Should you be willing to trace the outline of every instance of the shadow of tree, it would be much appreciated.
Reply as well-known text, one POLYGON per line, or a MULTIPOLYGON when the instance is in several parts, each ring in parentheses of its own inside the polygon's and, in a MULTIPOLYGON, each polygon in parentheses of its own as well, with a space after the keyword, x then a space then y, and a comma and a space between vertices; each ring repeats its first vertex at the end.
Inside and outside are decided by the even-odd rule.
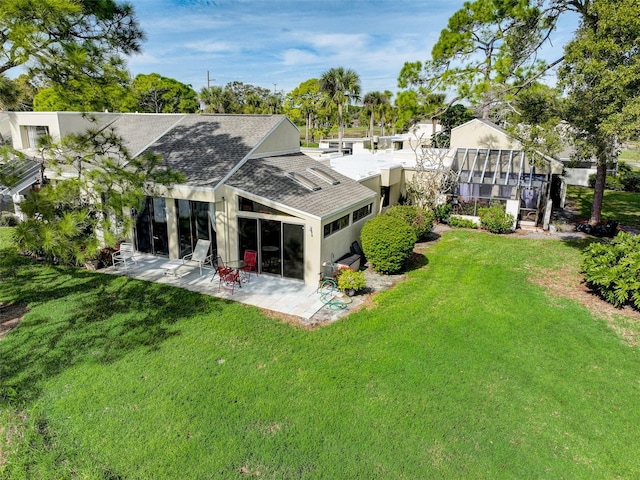
POLYGON ((176 325, 181 319, 190 318, 202 313, 222 315, 223 303, 197 293, 170 286, 108 275, 97 274, 74 268, 63 268, 32 264, 15 269, 15 261, 2 258, 0 262, 0 298, 4 301, 26 305, 31 309, 19 326, 0 342, 0 362, 2 366, 2 380, 0 386, 0 398, 20 403, 32 401, 39 395, 43 381, 77 364, 90 361, 113 362, 138 349, 157 350, 164 341, 181 334, 176 325))

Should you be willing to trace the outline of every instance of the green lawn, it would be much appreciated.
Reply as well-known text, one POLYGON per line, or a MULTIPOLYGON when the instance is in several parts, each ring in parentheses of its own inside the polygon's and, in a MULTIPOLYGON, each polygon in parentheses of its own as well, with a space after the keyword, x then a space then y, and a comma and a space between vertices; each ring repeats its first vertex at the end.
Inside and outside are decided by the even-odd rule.
MULTIPOLYGON (((80 270, 32 265, 5 249, 0 249, 0 301, 29 304, 30 310, 21 325, 0 342, 4 403, 2 437, 10 438, 0 450, 0 478, 232 479, 237 478, 300 479, 537 478, 640 478, 639 350, 623 343, 602 321, 573 301, 555 297, 528 279, 537 272, 578 268, 580 244, 548 240, 527 240, 467 231, 450 231, 426 251, 427 266, 409 274, 409 280, 376 297, 376 306, 316 330, 305 330, 264 316, 259 310, 170 287, 80 270)), ((8 229, 0 229, 0 241, 7 238, 8 229)))
MULTIPOLYGON (((606 190, 604 196, 602 214, 603 219, 612 220, 616 220, 622 225, 640 228, 640 194, 632 192, 621 192, 610 190, 606 190)), ((586 219, 590 218, 593 198, 593 189, 586 187, 568 186, 567 191, 567 200, 574 202, 577 206, 577 210, 581 217, 586 219)))

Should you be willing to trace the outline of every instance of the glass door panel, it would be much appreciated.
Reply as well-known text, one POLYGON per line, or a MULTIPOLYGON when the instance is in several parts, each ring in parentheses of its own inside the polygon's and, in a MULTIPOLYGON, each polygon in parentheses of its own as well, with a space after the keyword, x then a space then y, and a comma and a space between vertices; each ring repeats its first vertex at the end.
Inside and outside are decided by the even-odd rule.
POLYGON ((283 223, 283 276, 289 278, 304 279, 304 231, 302 225, 291 224, 283 223))
POLYGON ((180 258, 181 258, 188 254, 192 253, 193 249, 192 227, 191 218, 191 206, 189 201, 180 199, 175 201, 178 215, 178 232, 179 238, 180 258))
MULTIPOLYGON (((239 244, 239 250, 237 259, 238 259, 242 259, 245 250, 249 249, 258 251, 258 232, 257 221, 256 219, 238 218, 239 244)), ((236 260, 236 259, 223 259, 227 261, 236 260)))
POLYGON ((151 221, 151 203, 150 198, 147 197, 140 205, 140 209, 136 214, 135 238, 136 248, 138 251, 146 253, 152 253, 152 245, 151 238, 152 240, 151 221))
POLYGON ((282 275, 282 250, 281 237, 282 225, 280 221, 266 220, 260 220, 261 264, 262 268, 262 272, 282 275))
POLYGON ((166 212, 166 204, 164 198, 152 198, 152 230, 153 234, 152 238, 153 242, 153 254, 158 255, 168 255, 168 230, 166 212))
POLYGON ((156 255, 168 255, 168 231, 167 226, 165 202, 164 198, 155 198, 147 197, 142 207, 142 210, 137 213, 135 234, 136 240, 136 247, 138 251, 149 253, 156 255))

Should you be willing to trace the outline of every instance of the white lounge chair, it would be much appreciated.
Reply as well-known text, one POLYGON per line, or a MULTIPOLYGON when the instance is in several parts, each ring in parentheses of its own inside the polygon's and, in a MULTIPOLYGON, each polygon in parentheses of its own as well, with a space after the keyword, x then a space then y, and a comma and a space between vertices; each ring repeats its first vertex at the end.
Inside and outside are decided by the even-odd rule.
POLYGON ((192 253, 185 255, 182 259, 184 264, 191 262, 195 262, 198 264, 200 271, 200 275, 202 275, 202 269, 203 265, 210 265, 213 269, 214 267, 212 259, 212 255, 209 253, 209 249, 211 242, 210 240, 199 239, 192 253))
POLYGON ((126 271, 131 263, 137 263, 135 256, 136 252, 133 244, 131 243, 124 242, 120 244, 119 249, 113 252, 112 255, 113 266, 116 268, 120 265, 124 266, 124 268, 126 271))

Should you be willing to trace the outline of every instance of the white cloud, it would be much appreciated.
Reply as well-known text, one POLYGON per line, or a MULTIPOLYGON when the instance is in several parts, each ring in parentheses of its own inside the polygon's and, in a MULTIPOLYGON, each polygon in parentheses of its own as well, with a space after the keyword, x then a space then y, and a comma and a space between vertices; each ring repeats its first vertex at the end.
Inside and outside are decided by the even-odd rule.
POLYGON ((281 55, 281 59, 283 64, 287 66, 295 66, 313 64, 318 62, 319 60, 318 56, 310 51, 298 49, 289 49, 284 51, 281 55))
POLYGON ((217 41, 212 41, 200 40, 202 41, 191 42, 187 42, 182 45, 186 48, 197 52, 210 53, 232 53, 240 51, 241 49, 238 45, 229 42, 217 41))

